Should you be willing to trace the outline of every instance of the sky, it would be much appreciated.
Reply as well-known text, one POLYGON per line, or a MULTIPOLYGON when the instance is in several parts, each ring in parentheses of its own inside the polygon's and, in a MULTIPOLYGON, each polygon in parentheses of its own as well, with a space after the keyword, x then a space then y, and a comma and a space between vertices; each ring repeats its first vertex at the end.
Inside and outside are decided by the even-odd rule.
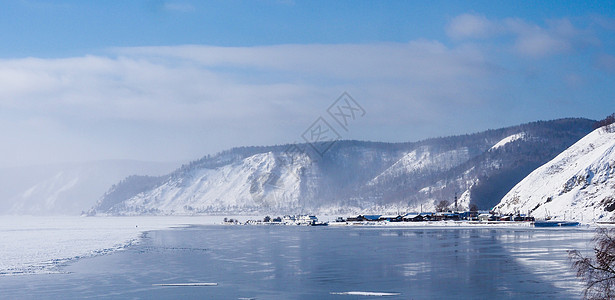
POLYGON ((535 121, 571 117, 601 119, 615 111, 615 3, 611 1, 412 1, 302 1, 298 0, 208 1, 80 1, 0 0, 0 140, 0 167, 113 159, 130 159, 148 161, 189 161, 236 146, 285 144, 305 141, 305 133, 316 124, 326 124, 342 139, 396 142, 414 141, 431 137, 470 133, 535 121), (359 107, 358 114, 341 123, 330 110, 339 106, 338 98, 359 107))

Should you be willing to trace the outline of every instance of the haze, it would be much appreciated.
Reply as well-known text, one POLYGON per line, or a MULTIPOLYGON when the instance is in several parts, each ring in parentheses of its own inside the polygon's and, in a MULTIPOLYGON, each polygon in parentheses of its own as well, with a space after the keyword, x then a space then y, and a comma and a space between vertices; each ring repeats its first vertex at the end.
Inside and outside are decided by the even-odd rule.
POLYGON ((0 133, 4 146, 0 151, 0 167, 111 159, 155 161, 188 161, 235 146, 283 144, 301 140, 301 134, 344 92, 348 92, 365 110, 367 114, 341 133, 343 139, 383 141, 412 141, 430 137, 462 134, 538 120, 572 117, 601 118, 615 110, 612 96, 615 88, 614 7, 605 2, 563 3, 512 2, 498 5, 488 1, 461 2, 349 1, 268 1, 116 1, 94 2, 68 1, 16 1, 4 4, 0 16, 0 35, 3 39, 0 60, 0 133))

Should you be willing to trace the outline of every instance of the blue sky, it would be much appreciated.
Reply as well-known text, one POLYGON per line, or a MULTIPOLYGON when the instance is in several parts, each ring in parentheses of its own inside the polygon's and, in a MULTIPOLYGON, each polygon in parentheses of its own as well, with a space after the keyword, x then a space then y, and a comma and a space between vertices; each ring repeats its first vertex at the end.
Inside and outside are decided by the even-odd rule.
POLYGON ((495 4, 490 1, 45 1, 24 0, 20 1, 0 1, 0 39, 0 136, 9 147, 0 150, 0 166, 121 158, 163 161, 190 160, 234 146, 279 144, 301 141, 301 135, 345 90, 365 109, 366 114, 341 132, 342 138, 379 141, 411 141, 429 137, 468 133, 531 121, 570 117, 601 118, 615 111, 615 3, 607 1, 513 1, 495 4))
POLYGON ((434 39, 447 43, 447 36, 443 29, 454 17, 465 13, 483 15, 493 19, 510 18, 520 18, 542 26, 549 19, 566 18, 576 20, 580 26, 588 25, 592 16, 613 17, 615 3, 608 1, 511 1, 495 4, 491 1, 282 1, 271 0, 239 1, 164 1, 160 0, 140 1, 50 1, 23 0, 19 1, 3 1, 0 21, 2 36, 6 46, 0 51, 3 57, 59 57, 99 52, 108 47, 146 46, 196 44, 226 46, 250 46, 284 44, 405 42, 417 39, 434 39))

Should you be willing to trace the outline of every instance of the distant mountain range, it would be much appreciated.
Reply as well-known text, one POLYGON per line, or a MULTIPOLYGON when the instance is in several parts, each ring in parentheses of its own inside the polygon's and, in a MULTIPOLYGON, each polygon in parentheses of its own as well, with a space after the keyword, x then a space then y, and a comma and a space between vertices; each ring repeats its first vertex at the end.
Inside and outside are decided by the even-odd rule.
POLYGON ((610 220, 615 213, 615 124, 597 129, 579 141, 552 160, 534 171, 509 191, 495 209, 504 213, 529 213, 538 218, 553 217, 557 219, 565 219, 583 221, 589 221, 610 220))
POLYGON ((94 162, 39 165, 24 167, 0 168, 0 214, 31 215, 79 215, 83 210, 87 210, 93 206, 111 185, 132 174, 143 174, 158 175, 165 174, 176 168, 177 163, 163 163, 126 160, 107 160, 94 162))
POLYGON ((596 121, 585 119, 561 119, 550 121, 542 121, 466 135, 428 139, 423 141, 404 143, 389 143, 350 141, 337 141, 330 148, 318 147, 314 149, 328 149, 321 155, 315 152, 311 146, 320 146, 306 144, 236 148, 199 159, 163 176, 131 176, 112 186, 88 213, 97 215, 185 214, 314 213, 338 213, 434 210, 434 203, 445 200, 451 203, 457 194, 460 209, 474 204, 483 209, 489 209, 496 205, 509 190, 536 168, 549 161, 590 132, 596 121))

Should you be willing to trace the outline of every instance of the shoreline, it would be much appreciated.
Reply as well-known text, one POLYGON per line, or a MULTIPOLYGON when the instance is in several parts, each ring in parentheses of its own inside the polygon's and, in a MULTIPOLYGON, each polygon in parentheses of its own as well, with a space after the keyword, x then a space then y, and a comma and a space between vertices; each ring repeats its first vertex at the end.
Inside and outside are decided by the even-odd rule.
MULTIPOLYGON (((575 226, 536 227, 530 222, 498 221, 487 222, 473 221, 436 221, 414 222, 397 222, 375 221, 366 221, 364 222, 329 222, 327 227, 332 227, 341 228, 345 227, 354 228, 364 227, 369 228, 454 228, 511 228, 560 229, 566 228, 571 229, 576 229, 584 228, 593 229, 599 227, 611 225, 615 225, 612 223, 605 224, 581 223, 575 226)), ((293 227, 322 227, 303 224, 249 223, 240 223, 236 224, 211 224, 213 225, 236 226, 255 226, 259 227, 263 226, 280 227, 284 227, 288 226, 293 227)))
MULTIPOLYGON (((195 226, 232 226, 223 222, 223 216, 146 216, 132 217, 19 217, 20 223, 10 223, 15 218, 3 218, 0 222, 0 238, 10 239, 19 236, 16 242, 1 249, 0 253, 5 259, 0 266, 0 277, 45 274, 63 273, 66 266, 81 259, 117 253, 139 244, 148 232, 160 230, 170 230, 195 226)), ((329 222, 327 227, 338 228, 395 229, 512 229, 537 230, 546 229, 553 230, 564 229, 564 227, 545 228, 532 226, 529 222, 515 222, 499 221, 495 222, 461 221, 390 222, 386 221, 364 222, 329 222)), ((585 223, 578 226, 566 227, 566 229, 589 230, 604 226, 613 226, 613 224, 589 224, 585 223)), ((249 226, 303 226, 299 225, 249 224, 249 226)), ((237 218, 251 218, 254 216, 237 216, 237 218)))

